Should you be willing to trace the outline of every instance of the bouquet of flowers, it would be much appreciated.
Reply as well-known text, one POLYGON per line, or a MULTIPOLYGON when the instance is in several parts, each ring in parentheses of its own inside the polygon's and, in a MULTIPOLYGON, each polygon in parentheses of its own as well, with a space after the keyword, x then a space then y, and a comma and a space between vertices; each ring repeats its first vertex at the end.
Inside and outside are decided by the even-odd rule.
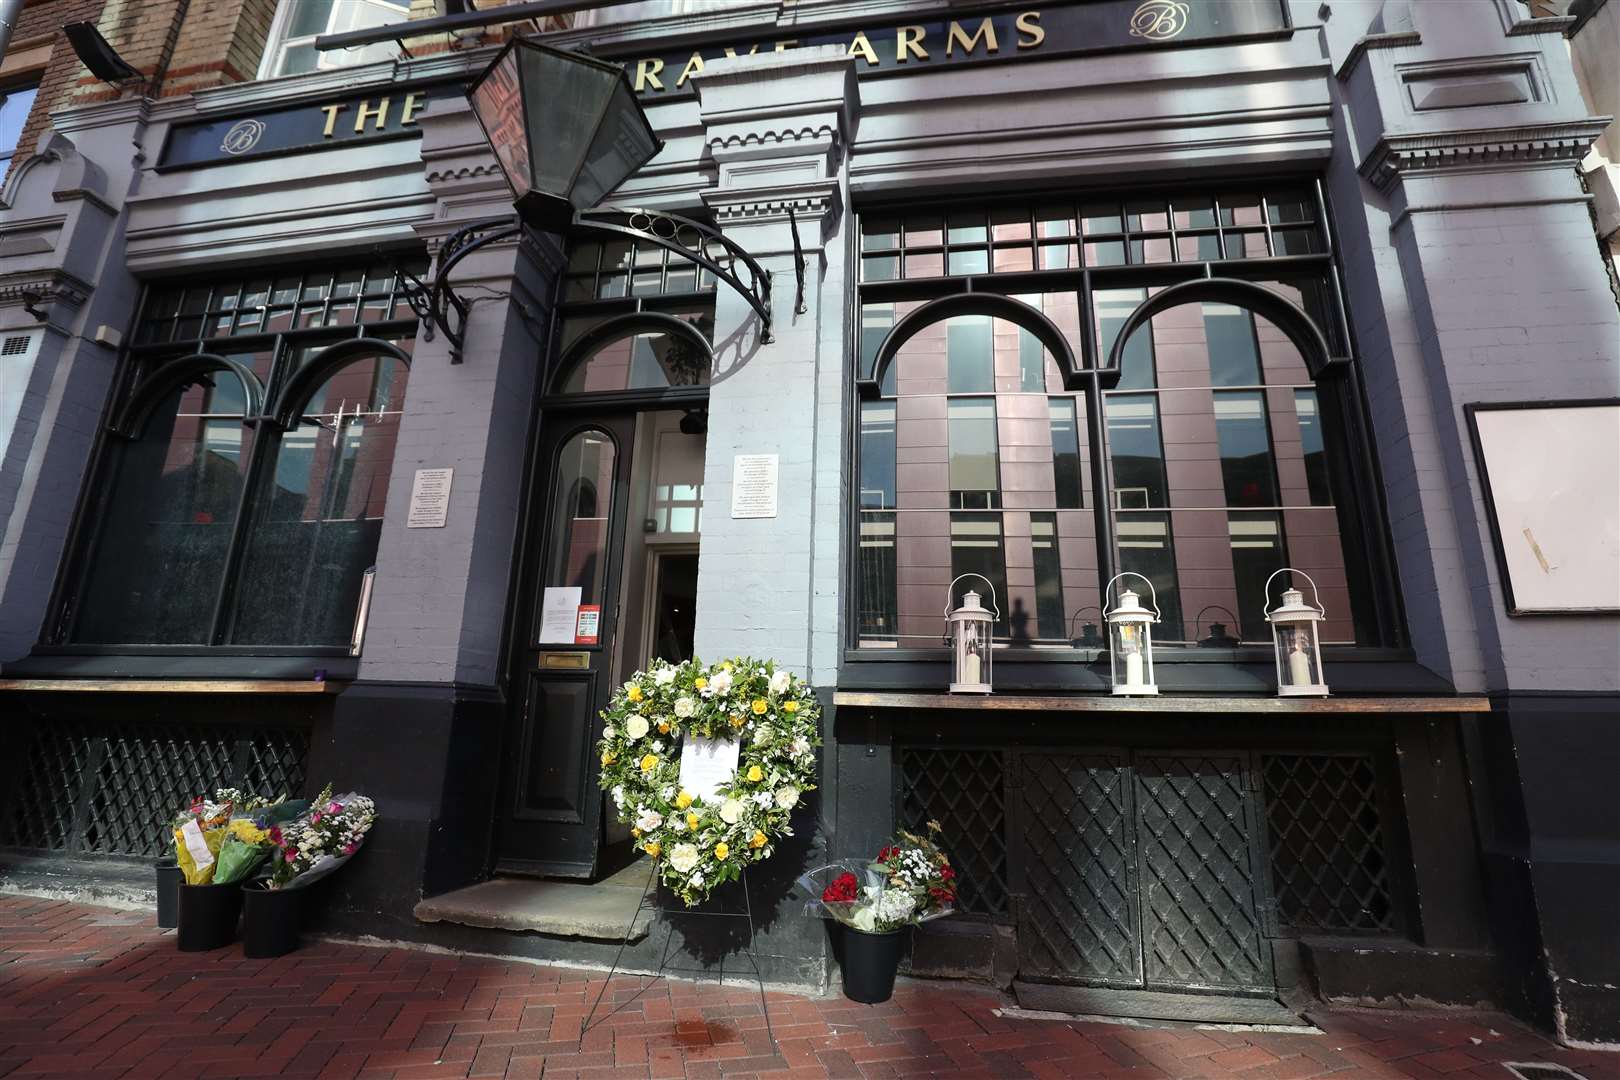
POLYGON ((265 797, 231 788, 219 788, 211 801, 201 795, 172 821, 177 861, 188 884, 226 884, 245 879, 270 853, 268 829, 274 822, 287 820, 304 811, 308 803, 287 801, 285 796, 265 797))
POLYGON ((310 812, 294 821, 267 829, 268 838, 273 850, 269 889, 284 889, 306 887, 338 869, 356 853, 376 819, 375 804, 370 798, 352 792, 333 797, 330 784, 310 804, 310 812))
POLYGON ((804 913, 829 917, 864 933, 885 933, 953 913, 956 896, 955 875, 947 856, 932 837, 941 830, 937 822, 929 822, 927 836, 901 831, 895 844, 883 848, 873 860, 845 860, 807 872, 797 880, 809 897, 804 913))

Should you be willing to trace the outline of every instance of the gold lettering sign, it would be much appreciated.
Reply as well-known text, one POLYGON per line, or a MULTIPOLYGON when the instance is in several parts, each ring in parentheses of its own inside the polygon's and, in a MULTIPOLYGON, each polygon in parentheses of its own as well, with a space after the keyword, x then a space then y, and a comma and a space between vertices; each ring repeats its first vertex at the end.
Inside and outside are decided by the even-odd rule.
POLYGON ((1131 17, 1129 33, 1133 36, 1154 40, 1166 40, 1176 37, 1186 28, 1190 13, 1189 4, 1178 0, 1145 0, 1135 10, 1131 17))

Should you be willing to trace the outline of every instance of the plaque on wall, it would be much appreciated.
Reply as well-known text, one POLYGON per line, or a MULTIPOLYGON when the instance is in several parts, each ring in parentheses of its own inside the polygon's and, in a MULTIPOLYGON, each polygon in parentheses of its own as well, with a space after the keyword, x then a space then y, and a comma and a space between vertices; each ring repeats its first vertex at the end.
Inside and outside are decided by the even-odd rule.
POLYGON ((779 456, 775 454, 735 455, 734 462, 731 513, 732 519, 773 518, 777 517, 778 464, 779 456))
POLYGON ((407 528, 443 528, 447 522, 450 494, 453 478, 453 468, 416 469, 414 476, 406 522, 407 528))

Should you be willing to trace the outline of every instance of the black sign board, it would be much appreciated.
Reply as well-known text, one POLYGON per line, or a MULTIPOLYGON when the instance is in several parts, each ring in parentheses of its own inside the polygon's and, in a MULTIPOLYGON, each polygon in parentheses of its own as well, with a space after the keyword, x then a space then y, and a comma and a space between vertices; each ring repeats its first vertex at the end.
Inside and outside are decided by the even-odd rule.
POLYGON ((1285 31, 1290 26, 1282 0, 1099 0, 1088 3, 1014 7, 916 23, 886 23, 857 29, 821 30, 797 36, 713 45, 703 44, 654 54, 613 53, 612 58, 625 64, 635 90, 646 99, 693 91, 690 81, 710 61, 737 55, 767 55, 801 47, 835 44, 855 58, 858 75, 899 74, 920 68, 1134 48, 1159 47, 1285 31))
POLYGON ((171 128, 158 161, 159 169, 215 164, 282 155, 348 143, 412 136, 418 132, 417 118, 437 94, 461 94, 458 83, 430 86, 375 88, 365 95, 284 107, 251 114, 177 124, 171 128))

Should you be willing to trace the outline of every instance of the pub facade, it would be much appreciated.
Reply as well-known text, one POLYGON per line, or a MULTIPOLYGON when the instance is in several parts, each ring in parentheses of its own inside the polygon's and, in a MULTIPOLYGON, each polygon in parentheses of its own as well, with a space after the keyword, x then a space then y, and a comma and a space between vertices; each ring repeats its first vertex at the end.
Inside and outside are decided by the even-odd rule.
MULTIPOLYGON (((825 706, 820 788, 750 890, 759 925, 745 944, 660 915, 707 964, 749 944, 773 981, 821 987, 838 961, 824 928, 790 894, 794 875, 830 857, 872 855, 896 830, 938 820, 961 875, 961 913, 917 933, 910 971, 1007 985, 1034 1007, 1141 1015, 1168 1000, 1501 1003, 1578 1043, 1620 1041, 1620 940, 1601 898, 1620 886, 1620 833, 1610 804, 1620 692, 1620 586, 1605 567, 1603 455, 1544 482, 1548 504, 1596 503, 1597 531, 1532 537, 1544 578, 1598 554, 1575 597, 1539 602, 1521 561, 1500 423, 1561 408, 1599 434, 1620 397, 1620 311, 1575 166, 1608 119, 1587 116, 1560 37, 1569 24, 1513 3, 1095 0, 1091 3, 647 5, 629 20, 585 10, 544 40, 621 64, 663 148, 602 204, 550 233, 516 225, 503 166, 465 96, 496 47, 441 48, 328 69, 282 57, 261 79, 170 98, 64 108, 0 195, 0 350, 31 364, 3 468, 0 840, 13 864, 117 876, 159 854, 162 820, 207 783, 316 789, 328 778, 375 796, 381 819, 362 858, 335 880, 320 917, 327 931, 606 966, 621 941, 457 900, 485 882, 567 882, 609 899, 638 865, 598 786, 594 745, 612 688, 654 659, 770 657, 813 682, 825 706), (1282 568, 1316 607, 1325 696, 1281 697, 1269 612, 1282 568), (954 696, 945 622, 970 574, 993 607, 990 694, 954 696), (1114 692, 1109 616, 1126 572, 1152 609, 1151 695, 1114 692)), ((632 938, 630 966, 656 967, 661 933, 632 938)))

